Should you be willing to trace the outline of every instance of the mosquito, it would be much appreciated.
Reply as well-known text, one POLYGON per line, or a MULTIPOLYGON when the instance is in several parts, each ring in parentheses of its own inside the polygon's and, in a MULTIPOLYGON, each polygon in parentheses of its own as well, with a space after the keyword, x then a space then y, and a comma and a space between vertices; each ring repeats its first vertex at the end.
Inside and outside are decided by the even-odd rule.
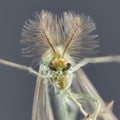
POLYGON ((111 101, 107 106, 96 90, 82 69, 82 67, 90 63, 97 64, 95 63, 116 62, 120 63, 120 56, 91 57, 94 53, 95 54, 99 46, 98 39, 97 41, 98 36, 96 33, 96 27, 94 22, 89 16, 81 15, 75 12, 65 12, 60 16, 44 10, 35 15, 34 19, 29 19, 23 27, 21 41, 24 45, 23 52, 24 56, 28 57, 32 57, 34 62, 36 62, 39 67, 38 72, 31 67, 18 64, 1 59, 0 60, 0 64, 2 64, 26 71, 32 74, 37 76, 33 105, 32 114, 32 120, 118 120, 116 116, 112 113, 111 108, 113 105, 114 101, 111 101))

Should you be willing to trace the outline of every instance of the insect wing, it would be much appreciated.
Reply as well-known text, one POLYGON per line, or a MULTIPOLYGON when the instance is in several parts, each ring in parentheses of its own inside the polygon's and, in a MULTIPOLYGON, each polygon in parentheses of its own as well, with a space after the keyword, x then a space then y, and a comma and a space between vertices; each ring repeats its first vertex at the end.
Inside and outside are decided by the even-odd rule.
POLYGON ((48 89, 48 83, 43 80, 45 79, 38 77, 36 81, 36 85, 34 95, 33 107, 32 114, 32 120, 55 120, 53 116, 53 115, 50 104, 48 89))
MULTIPOLYGON (((101 110, 100 112, 105 110, 106 106, 104 101, 103 100, 100 96, 99 94, 88 78, 82 69, 79 69, 79 70, 75 72, 75 76, 74 77, 72 87, 73 85, 73 90, 74 90, 78 93, 83 93, 83 95, 87 95, 91 97, 91 98, 95 98, 99 100, 101 104, 101 110)), ((107 111, 107 112, 100 115, 97 120, 101 120, 101 116, 102 118, 102 120, 118 120, 114 114, 113 114, 111 110, 107 111)), ((91 104, 87 102, 82 104, 87 110, 90 109, 95 109, 95 104, 94 106, 91 102, 91 104)))

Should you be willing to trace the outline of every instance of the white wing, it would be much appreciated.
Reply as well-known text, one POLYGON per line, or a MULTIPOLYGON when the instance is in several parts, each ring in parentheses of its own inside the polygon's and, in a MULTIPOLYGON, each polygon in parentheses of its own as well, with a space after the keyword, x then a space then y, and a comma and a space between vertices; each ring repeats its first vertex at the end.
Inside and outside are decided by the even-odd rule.
POLYGON ((32 114, 32 120, 55 120, 52 112, 51 107, 49 96, 48 89, 48 85, 47 81, 45 84, 45 81, 39 77, 38 77, 36 81, 36 85, 34 95, 33 107, 32 114))
MULTIPOLYGON (((92 84, 88 78, 85 74, 83 70, 81 69, 79 69, 79 70, 75 72, 75 78, 73 80, 73 85, 72 83, 73 89, 74 90, 78 93, 81 93, 91 96, 91 97, 99 99, 101 103, 101 110, 105 110, 105 103, 98 93, 95 88, 92 84)), ((103 114, 101 114, 100 119, 98 116, 97 120, 101 120, 102 117, 102 120, 118 120, 114 114, 113 114, 111 110, 109 110, 109 111, 103 114)), ((88 108, 89 108, 89 103, 88 105, 86 104, 84 105, 88 108)))

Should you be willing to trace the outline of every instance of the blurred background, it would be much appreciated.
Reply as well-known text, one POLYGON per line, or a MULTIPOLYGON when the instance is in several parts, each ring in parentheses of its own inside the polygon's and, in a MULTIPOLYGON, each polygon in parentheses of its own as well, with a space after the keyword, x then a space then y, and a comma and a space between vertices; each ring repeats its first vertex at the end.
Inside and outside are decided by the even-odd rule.
MULTIPOLYGON (((120 1, 118 0, 65 0, 9 0, 0 0, 0 58, 4 59, 29 66, 32 60, 28 58, 23 58, 21 54, 21 49, 22 45, 19 42, 21 33, 21 29, 24 23, 28 18, 32 18, 34 13, 37 11, 41 11, 42 9, 50 11, 54 13, 60 14, 64 11, 68 11, 71 10, 76 11, 80 13, 84 13, 86 15, 90 15, 93 19, 96 24, 97 29, 97 33, 99 33, 100 47, 100 52, 95 56, 116 55, 120 54, 120 1)), ((32 103, 36 77, 25 72, 12 68, 0 65, 0 120, 31 120, 32 103)), ((120 118, 120 64, 114 63, 108 63, 104 64, 91 64, 83 68, 86 73, 95 87, 96 87, 98 91, 105 101, 107 103, 112 100, 115 100, 115 103, 113 107, 113 110, 117 117, 120 118)))

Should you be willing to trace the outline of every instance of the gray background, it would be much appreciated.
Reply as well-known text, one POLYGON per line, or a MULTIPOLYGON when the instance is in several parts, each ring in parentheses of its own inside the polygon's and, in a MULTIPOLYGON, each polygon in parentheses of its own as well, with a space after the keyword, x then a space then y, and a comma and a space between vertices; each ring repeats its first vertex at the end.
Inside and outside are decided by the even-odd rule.
MULTIPOLYGON (((72 10, 81 12, 91 16, 96 23, 97 27, 97 32, 99 33, 100 45, 100 52, 97 56, 109 55, 113 55, 120 54, 120 0, 65 0, 9 0, 0 0, 0 58, 1 58, 25 65, 30 65, 31 60, 26 58, 21 57, 21 44, 19 43, 21 27, 27 19, 32 17, 33 13, 42 9, 48 10, 56 13, 60 13, 67 10, 72 10)), ((35 77, 23 71, 18 70, 4 66, 0 65, 0 120, 30 120, 31 116, 32 105, 33 95, 35 84, 35 77)), ((115 104, 113 108, 116 115, 120 118, 120 64, 112 63, 107 64, 89 65, 83 68, 89 77, 94 85, 97 89, 106 102, 107 102, 113 99, 115 100, 115 104)))

